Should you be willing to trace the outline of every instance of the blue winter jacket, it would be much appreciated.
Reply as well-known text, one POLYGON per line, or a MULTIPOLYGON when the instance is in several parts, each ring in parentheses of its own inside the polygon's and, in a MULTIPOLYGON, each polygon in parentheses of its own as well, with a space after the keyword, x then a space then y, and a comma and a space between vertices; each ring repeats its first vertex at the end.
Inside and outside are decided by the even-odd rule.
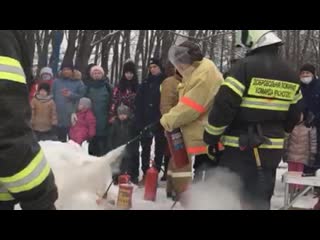
POLYGON ((136 125, 139 130, 146 126, 150 124, 160 120, 161 116, 160 109, 160 86, 163 81, 166 77, 164 74, 160 73, 160 74, 155 76, 150 74, 142 83, 139 87, 135 101, 136 109, 135 115, 136 119, 136 125))
POLYGON ((308 84, 301 84, 301 89, 303 97, 304 104, 305 106, 305 110, 304 112, 306 113, 310 111, 311 112, 315 115, 315 120, 314 122, 316 126, 320 126, 320 80, 318 79, 314 79, 308 84))
POLYGON ((85 87, 82 81, 70 79, 66 79, 61 78, 57 79, 53 82, 52 90, 53 98, 55 102, 56 106, 58 121, 58 126, 61 127, 69 127, 71 124, 71 114, 76 111, 77 106, 79 99, 83 97, 85 93, 85 87), (64 97, 62 94, 62 90, 65 88, 71 91, 71 95, 68 97, 64 97))

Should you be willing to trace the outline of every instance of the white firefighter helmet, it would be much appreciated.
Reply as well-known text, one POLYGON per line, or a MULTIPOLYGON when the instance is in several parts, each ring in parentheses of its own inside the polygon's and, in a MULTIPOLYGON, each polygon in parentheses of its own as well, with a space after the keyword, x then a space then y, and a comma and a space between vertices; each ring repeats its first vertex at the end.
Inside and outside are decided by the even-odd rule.
POLYGON ((249 51, 251 51, 261 47, 267 46, 275 44, 279 44, 283 41, 278 37, 276 35, 272 30, 241 30, 236 32, 236 46, 240 47, 244 47, 249 49, 249 51))

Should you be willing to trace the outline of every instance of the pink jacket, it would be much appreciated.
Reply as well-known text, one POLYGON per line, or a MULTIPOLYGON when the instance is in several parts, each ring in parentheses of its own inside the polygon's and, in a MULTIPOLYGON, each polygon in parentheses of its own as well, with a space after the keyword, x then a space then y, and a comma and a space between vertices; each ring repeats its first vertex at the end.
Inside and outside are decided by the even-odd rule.
POLYGON ((85 140, 88 140, 96 135, 96 119, 91 109, 87 109, 76 113, 78 119, 74 126, 71 127, 69 133, 70 139, 76 142, 81 145, 85 140))
POLYGON ((316 128, 307 128, 303 123, 299 123, 301 124, 296 125, 294 129, 285 142, 285 150, 283 158, 284 161, 302 163, 306 165, 310 165, 314 161, 317 150, 317 137, 316 128))

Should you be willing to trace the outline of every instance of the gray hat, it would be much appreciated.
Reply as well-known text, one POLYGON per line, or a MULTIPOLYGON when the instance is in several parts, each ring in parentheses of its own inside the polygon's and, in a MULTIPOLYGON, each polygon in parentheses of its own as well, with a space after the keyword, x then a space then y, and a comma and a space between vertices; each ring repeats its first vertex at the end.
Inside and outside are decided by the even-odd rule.
POLYGON ((91 100, 88 98, 83 97, 83 99, 82 97, 79 101, 79 104, 81 104, 86 107, 89 108, 91 108, 91 100))
POLYGON ((130 113, 130 108, 122 103, 121 104, 117 109, 117 114, 120 115, 120 114, 129 115, 130 113))

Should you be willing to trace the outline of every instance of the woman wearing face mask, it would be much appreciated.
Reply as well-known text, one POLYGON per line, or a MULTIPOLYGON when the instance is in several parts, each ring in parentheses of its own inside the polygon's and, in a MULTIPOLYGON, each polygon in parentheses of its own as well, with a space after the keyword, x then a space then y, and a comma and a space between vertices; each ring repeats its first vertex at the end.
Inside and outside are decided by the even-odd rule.
MULTIPOLYGON (((308 127, 313 126, 317 129, 317 153, 314 165, 320 167, 320 129, 320 80, 316 78, 315 69, 314 65, 309 64, 305 64, 301 67, 300 71, 301 89, 305 106, 304 115, 313 117, 312 121, 308 120, 308 127)), ((314 171, 311 168, 310 171, 314 171)), ((309 170, 304 170, 307 171, 309 170)))
POLYGON ((320 127, 320 81, 316 78, 315 71, 315 67, 312 65, 307 63, 303 65, 300 69, 301 90, 302 92, 305 105, 305 109, 304 113, 306 116, 311 113, 314 115, 314 119, 312 123, 314 125, 318 128, 320 127))

